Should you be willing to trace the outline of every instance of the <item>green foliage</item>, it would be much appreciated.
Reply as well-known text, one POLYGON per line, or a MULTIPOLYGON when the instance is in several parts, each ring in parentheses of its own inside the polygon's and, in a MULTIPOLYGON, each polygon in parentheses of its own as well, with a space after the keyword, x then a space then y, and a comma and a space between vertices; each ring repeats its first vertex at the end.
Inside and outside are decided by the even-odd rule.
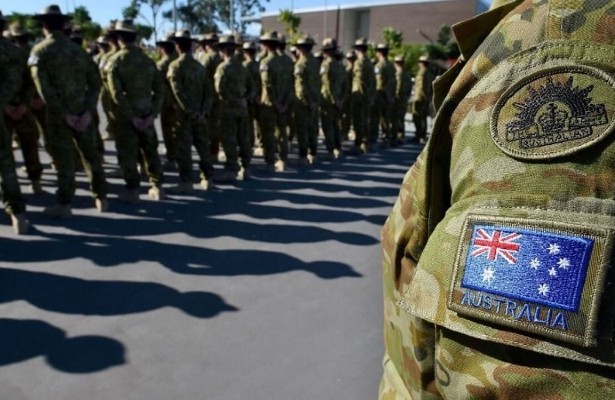
POLYGON ((79 6, 74 9, 73 14, 69 14, 72 18, 72 22, 73 26, 77 26, 81 28, 84 38, 84 42, 94 41, 100 35, 102 31, 102 27, 97 23, 93 22, 90 16, 89 12, 85 6, 79 6))
MULTIPOLYGON (((418 70, 418 59, 425 51, 424 45, 416 44, 404 43, 403 38, 403 34, 391 27, 387 27, 383 29, 382 34, 384 41, 389 46, 389 55, 391 59, 401 55, 404 59, 405 63, 405 68, 414 76, 418 70)), ((368 50, 370 57, 375 55, 375 51, 371 46, 368 50)))
POLYGON ((461 54, 458 47, 452 36, 452 31, 450 27, 446 25, 443 25, 438 32, 438 37, 437 42, 426 45, 426 51, 433 60, 447 60, 456 58, 461 54))
POLYGON ((286 32, 291 38, 298 37, 301 33, 299 28, 301 23, 301 17, 294 13, 288 9, 284 9, 279 12, 278 21, 283 24, 286 32))
MULTIPOLYGON (((247 27, 247 22, 244 22, 243 18, 252 17, 265 11, 262 3, 270 0, 235 0, 232 2, 233 6, 233 24, 230 23, 231 7, 231 0, 186 0, 182 3, 179 3, 177 7, 177 18, 184 26, 184 28, 190 30, 193 34, 197 34, 207 32, 218 32, 225 28, 231 31, 244 33, 247 27)), ((164 19, 172 20, 173 14, 171 10, 162 13, 164 19)))
POLYGON ((16 13, 11 14, 6 17, 8 22, 7 27, 8 29, 9 24, 15 23, 20 25, 24 31, 30 34, 32 38, 39 38, 43 36, 42 30, 39 23, 33 19, 31 15, 16 13))
POLYGON ((403 43, 403 36, 401 32, 396 30, 391 27, 385 27, 382 32, 382 36, 385 42, 391 50, 396 49, 401 47, 403 43))
POLYGON ((154 35, 154 40, 157 40, 158 34, 157 35, 158 25, 158 17, 164 5, 170 1, 168 0, 131 0, 130 4, 122 10, 123 17, 126 19, 131 19, 135 20, 139 17, 146 21, 147 25, 141 25, 137 26, 137 30, 140 37, 146 40, 149 40, 152 34, 154 35), (150 17, 145 16, 141 11, 141 6, 146 6, 151 10, 150 17))

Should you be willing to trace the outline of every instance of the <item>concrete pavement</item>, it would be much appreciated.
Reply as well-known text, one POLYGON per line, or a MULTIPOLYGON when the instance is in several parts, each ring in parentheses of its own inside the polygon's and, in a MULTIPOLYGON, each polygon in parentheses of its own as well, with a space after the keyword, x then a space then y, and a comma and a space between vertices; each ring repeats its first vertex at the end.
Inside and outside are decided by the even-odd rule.
MULTIPOLYGON (((36 230, 27 236, 13 236, 7 216, 0 219, 0 399, 14 400, 191 399, 224 400, 247 399, 340 400, 375 399, 381 374, 382 342, 382 312, 379 232, 397 194, 403 176, 420 151, 419 145, 407 144, 401 147, 378 150, 363 156, 346 155, 340 162, 323 160, 313 167, 301 167, 291 160, 288 172, 267 174, 261 158, 256 158, 252 179, 187 196, 170 195, 163 203, 148 200, 144 185, 141 203, 133 207, 116 202, 123 181, 111 177, 110 213, 95 213, 83 172, 79 174, 73 219, 62 222, 43 217, 41 208, 53 203, 54 174, 46 164, 43 187, 50 193, 35 197, 26 188, 29 216, 36 230)), ((109 172, 115 160, 111 142, 106 142, 109 172)), ((166 186, 177 183, 177 173, 169 173, 166 186)), ((27 188, 28 183, 21 172, 21 183, 27 188)))

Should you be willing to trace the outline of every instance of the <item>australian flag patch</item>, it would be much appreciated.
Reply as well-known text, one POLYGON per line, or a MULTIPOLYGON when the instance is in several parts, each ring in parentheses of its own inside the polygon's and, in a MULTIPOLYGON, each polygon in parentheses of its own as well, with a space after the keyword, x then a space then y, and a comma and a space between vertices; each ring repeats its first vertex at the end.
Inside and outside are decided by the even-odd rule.
POLYGON ((534 223, 509 219, 475 217, 467 219, 456 261, 456 269, 448 306, 461 314, 483 317, 492 322, 501 323, 519 329, 586 345, 592 340, 588 336, 590 315, 595 314, 600 292, 594 278, 589 278, 590 274, 600 273, 595 261, 606 233, 582 227, 558 224, 534 223))

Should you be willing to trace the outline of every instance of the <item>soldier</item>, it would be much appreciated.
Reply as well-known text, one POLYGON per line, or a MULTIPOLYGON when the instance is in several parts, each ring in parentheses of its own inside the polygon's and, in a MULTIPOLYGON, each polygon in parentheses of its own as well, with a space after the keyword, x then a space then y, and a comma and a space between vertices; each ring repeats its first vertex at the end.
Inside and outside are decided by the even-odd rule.
POLYGON ((11 136, 15 135, 20 145, 28 177, 30 179, 33 193, 38 194, 43 193, 41 179, 43 168, 39 156, 39 149, 40 128, 30 107, 30 102, 37 97, 35 87, 27 65, 29 54, 27 43, 29 35, 23 31, 20 25, 11 24, 10 29, 10 36, 15 43, 20 57, 19 69, 21 76, 20 84, 17 91, 11 101, 5 108, 5 121, 7 130, 11 136))
POLYGON ((260 37, 260 42, 263 53, 259 67, 262 85, 262 89, 259 112, 259 124, 262 137, 264 158, 267 165, 276 171, 284 171, 288 153, 288 139, 285 129, 286 125, 282 121, 289 105, 284 100, 284 85, 283 70, 276 50, 279 40, 276 31, 266 33, 260 37), (276 149, 279 154, 279 159, 276 159, 276 149))
POLYGON ((193 192, 192 159, 191 150, 194 145, 200 159, 199 164, 201 172, 200 187, 207 191, 212 185, 213 169, 211 150, 210 135, 207 123, 207 117, 210 113, 213 101, 213 84, 206 69, 192 55, 192 40, 189 31, 179 31, 173 37, 179 57, 168 66, 167 78, 176 104, 177 114, 177 125, 176 132, 178 140, 178 163, 180 183, 174 190, 179 193, 189 193, 193 192))
POLYGON ((131 19, 117 22, 113 31, 117 37, 120 49, 114 57, 108 73, 108 84, 111 96, 118 112, 117 117, 116 147, 120 166, 125 182, 125 188, 119 197, 120 201, 131 204, 139 201, 140 174, 137 167, 140 153, 143 157, 150 185, 148 196, 155 200, 162 200, 165 196, 162 188, 163 176, 160 158, 157 151, 158 141, 153 122, 160 113, 164 94, 164 80, 153 61, 136 45, 137 34, 131 19))
POLYGON ((315 162, 317 152, 318 116, 318 106, 320 95, 320 79, 318 65, 311 52, 314 44, 313 39, 308 36, 304 36, 297 41, 296 46, 299 56, 294 68, 294 102, 293 106, 294 120, 294 127, 298 141, 299 159, 311 165, 315 162))
MULTIPOLYGON (((0 86, 0 104, 5 111, 0 114, 0 174, 2 197, 6 212, 11 218, 13 229, 16 234, 25 234, 30 227, 25 215, 26 207, 17 178, 11 143, 11 136, 7 130, 4 121, 4 116, 10 101, 18 90, 21 83, 23 65, 17 47, 3 36, 0 40, 0 77, 2 78, 0 86)), ((6 21, 0 11, 0 29, 4 31, 6 21)))
POLYGON ((374 67, 374 71, 376 83, 376 96, 371 110, 370 125, 370 143, 375 144, 378 140, 379 126, 382 131, 382 142, 385 147, 397 143, 392 139, 391 122, 391 114, 395 96, 396 83, 394 66, 388 59, 389 47, 385 44, 380 43, 376 47, 376 57, 377 61, 374 67))
POLYGON ((221 136, 224 150, 226 155, 225 172, 220 181, 244 180, 248 177, 250 160, 252 151, 248 129, 248 99, 252 97, 249 74, 248 70, 242 66, 235 54, 235 50, 238 45, 231 34, 220 38, 218 45, 223 61, 217 68, 215 76, 215 89, 219 99, 221 112, 220 117, 221 136), (238 146, 241 160, 241 167, 238 162, 238 146))
MULTIPOLYGON (((198 45, 201 49, 197 59, 207 70, 210 82, 213 82, 217 67, 222 61, 217 48, 217 44, 219 39, 217 33, 207 33, 202 35, 198 41, 198 45)), ((218 134, 219 132, 219 125, 220 113, 219 104, 217 98, 214 96, 208 119, 208 130, 211 141, 211 152, 215 157, 219 157, 219 147, 220 139, 218 134)))
POLYGON ((278 139, 278 152, 280 155, 289 153, 291 138, 291 121, 294 110, 293 103, 294 86, 293 85, 293 71, 294 63, 292 59, 286 52, 286 39, 284 35, 280 35, 276 50, 281 69, 280 77, 279 81, 280 85, 280 99, 285 111, 279 112, 278 119, 278 129, 280 132, 278 139), (280 137, 285 137, 284 142, 280 141, 280 137))
MULTIPOLYGON (((243 66, 247 68, 249 75, 250 85, 253 89, 251 95, 248 99, 248 108, 249 114, 248 129, 251 146, 254 147, 256 143, 258 114, 258 109, 261 93, 261 80, 259 70, 259 64, 256 58, 256 45, 252 40, 244 43, 242 47, 244 55, 244 59, 243 66)), ((260 134, 259 137, 259 146, 260 144, 260 134)))
POLYGON ((415 78, 415 83, 412 101, 412 111, 413 121, 416 130, 415 135, 415 139, 422 144, 426 143, 427 125, 427 121, 430 111, 431 104, 433 96, 432 85, 435 78, 431 70, 429 57, 424 55, 419 58, 419 70, 415 78))
POLYGON ((614 294, 611 238, 615 192, 613 182, 615 91, 612 78, 615 34, 610 22, 615 1, 513 1, 454 27, 462 54, 457 64, 435 88, 436 123, 425 148, 406 176, 398 199, 382 231, 386 352, 379 399, 546 399, 611 399, 615 393, 614 294))
POLYGON ((72 216, 71 204, 75 191, 75 163, 74 150, 76 146, 85 166, 95 200, 96 209, 100 212, 108 210, 107 186, 102 165, 101 155, 96 148, 96 137, 92 117, 100 89, 100 78, 91 66, 92 61, 84 50, 69 40, 62 31, 66 17, 57 5, 52 5, 45 8, 41 14, 34 15, 34 19, 42 24, 45 39, 33 48, 28 62, 33 79, 39 94, 47 106, 47 124, 49 144, 58 179, 57 202, 54 206, 45 208, 44 214, 56 218, 68 218, 72 216))
POLYGON ((343 107, 347 89, 343 87, 345 80, 345 70, 341 63, 335 58, 338 52, 336 39, 328 38, 323 41, 321 48, 324 55, 324 60, 320 68, 321 84, 321 92, 320 115, 322 128, 325 138, 325 144, 328 152, 337 160, 341 155, 341 134, 338 123, 343 107))
POLYGON ((352 91, 353 73, 354 63, 356 59, 356 54, 353 50, 346 52, 345 57, 346 61, 345 66, 346 75, 345 79, 346 83, 346 100, 344 103, 341 121, 341 132, 342 136, 346 141, 349 137, 349 134, 352 121, 352 91))
POLYGON ((394 58, 396 77, 396 91, 392 114, 392 131, 397 144, 403 144, 405 136, 405 116, 407 112, 408 104, 412 91, 413 84, 411 75, 405 67, 405 62, 403 56, 399 55, 394 58))
POLYGON ((156 45, 160 59, 157 63, 157 67, 163 77, 165 77, 166 87, 161 115, 160 116, 163 140, 165 145, 166 153, 166 161, 165 165, 168 169, 173 170, 177 168, 177 152, 178 142, 175 131, 177 121, 175 103, 172 91, 166 78, 170 63, 177 58, 177 53, 175 50, 175 45, 172 39, 174 33, 166 35, 165 40, 157 41, 156 45))
POLYGON ((352 123, 355 131, 355 145, 354 152, 359 153, 367 153, 369 149, 369 111, 374 102, 375 86, 374 68, 372 63, 367 56, 368 44, 366 38, 360 38, 355 43, 354 47, 357 58, 353 66, 352 92, 353 114, 353 119, 352 123))
POLYGON ((113 32, 114 26, 109 26, 105 35, 107 37, 109 48, 100 59, 98 65, 102 82, 102 87, 100 95, 100 101, 107 120, 107 125, 105 128, 106 134, 103 139, 108 140, 112 140, 115 138, 117 129, 117 118, 118 110, 115 109, 115 104, 112 100, 107 82, 108 82, 108 73, 112 64, 114 56, 119 50, 116 33, 113 32))

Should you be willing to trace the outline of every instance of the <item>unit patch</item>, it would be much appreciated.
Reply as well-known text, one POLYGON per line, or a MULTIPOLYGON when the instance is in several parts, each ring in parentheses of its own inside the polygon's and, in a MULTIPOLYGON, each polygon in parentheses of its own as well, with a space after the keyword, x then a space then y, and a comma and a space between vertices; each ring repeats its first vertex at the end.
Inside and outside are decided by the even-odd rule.
POLYGON ((584 346, 590 346, 596 344, 596 323, 606 268, 603 257, 610 246, 607 231, 566 224, 498 217, 470 216, 466 221, 456 259, 454 275, 448 303, 449 308, 457 312, 494 323, 584 346))
POLYGON ((527 76, 505 91, 496 104, 491 119, 491 133, 494 141, 499 148, 510 156, 521 159, 548 159, 578 152, 600 141, 613 131, 615 123, 615 81, 605 73, 594 68, 582 66, 570 66, 549 69, 527 76))

